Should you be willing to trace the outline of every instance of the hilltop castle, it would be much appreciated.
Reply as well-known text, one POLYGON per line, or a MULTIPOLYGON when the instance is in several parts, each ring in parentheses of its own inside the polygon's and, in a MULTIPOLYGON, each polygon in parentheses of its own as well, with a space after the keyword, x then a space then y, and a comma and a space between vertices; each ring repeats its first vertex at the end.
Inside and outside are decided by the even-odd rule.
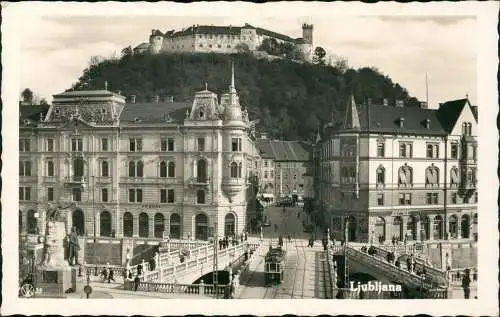
POLYGON ((242 27, 234 26, 193 25, 180 31, 171 30, 164 33, 158 30, 152 30, 148 43, 143 43, 134 48, 134 53, 139 54, 147 52, 154 54, 173 52, 192 52, 236 53, 241 45, 245 45, 252 51, 256 51, 265 38, 275 39, 279 43, 289 43, 297 47, 307 60, 311 60, 313 51, 313 25, 304 23, 302 26, 302 38, 294 38, 268 30, 246 24, 242 27))

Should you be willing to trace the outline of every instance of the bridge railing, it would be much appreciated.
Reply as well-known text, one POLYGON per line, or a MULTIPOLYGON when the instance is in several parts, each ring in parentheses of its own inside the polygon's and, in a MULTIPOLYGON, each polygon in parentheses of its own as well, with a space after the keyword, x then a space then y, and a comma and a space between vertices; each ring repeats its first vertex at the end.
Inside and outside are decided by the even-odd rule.
MULTIPOLYGON (((137 287, 137 291, 162 293, 179 294, 202 295, 214 295, 217 293, 218 295, 227 296, 229 289, 229 285, 217 285, 217 286, 205 284, 190 284, 168 283, 145 281, 140 281, 137 287)), ((125 283, 124 288, 131 291, 135 289, 135 282, 133 281, 125 283)))
MULTIPOLYGON (((337 294, 336 298, 341 299, 403 299, 407 298, 404 292, 389 292, 367 291, 361 292, 347 288, 337 288, 337 294)), ((421 293, 419 298, 424 299, 448 299, 448 291, 445 289, 429 289, 421 293)))
POLYGON ((427 286, 427 288, 431 288, 431 285, 426 285, 426 282, 424 278, 397 267, 392 264, 387 262, 384 260, 360 251, 353 248, 347 247, 346 252, 348 256, 357 259, 362 263, 366 264, 376 269, 382 270, 384 274, 395 280, 402 280, 413 284, 419 286, 427 286))
MULTIPOLYGON (((200 257, 198 256, 192 257, 188 259, 183 263, 174 264, 161 267, 161 275, 162 279, 175 277, 173 278, 181 277, 185 275, 190 273, 193 269, 197 268, 201 265, 207 265, 207 269, 213 262, 214 253, 212 247, 212 252, 205 254, 200 257)), ((240 254, 238 256, 237 253, 244 253, 247 249, 248 251, 251 249, 255 250, 258 244, 243 243, 238 245, 232 246, 222 250, 218 250, 218 258, 230 257, 231 260, 237 260, 240 254)))
MULTIPOLYGON (((465 268, 463 269, 454 269, 450 270, 449 275, 449 280, 451 284, 457 285, 461 285, 463 279, 465 275, 465 268)), ((478 278, 478 273, 476 268, 469 268, 470 270, 470 274, 469 276, 471 280, 471 283, 477 282, 478 278)))
MULTIPOLYGON (((425 263, 426 262, 422 259, 417 257, 415 257, 416 269, 421 271, 424 267, 426 271, 426 276, 430 277, 433 280, 437 281, 446 279, 446 272, 444 271, 429 265, 425 263)), ((375 257, 379 257, 383 260, 385 260, 387 255, 389 251, 389 249, 379 247, 374 245, 373 247, 375 248, 376 252, 375 257)))

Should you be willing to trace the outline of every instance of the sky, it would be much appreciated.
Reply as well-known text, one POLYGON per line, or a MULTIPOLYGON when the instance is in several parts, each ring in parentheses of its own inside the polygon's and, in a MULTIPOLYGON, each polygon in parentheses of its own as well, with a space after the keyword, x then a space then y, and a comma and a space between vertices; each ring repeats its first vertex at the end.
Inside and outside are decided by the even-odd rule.
POLYGON ((468 94, 473 104, 477 89, 476 58, 477 21, 475 16, 460 15, 448 16, 424 15, 337 15, 333 17, 325 14, 302 16, 301 14, 282 16, 244 14, 217 16, 204 15, 192 16, 145 16, 137 15, 115 16, 82 16, 76 11, 71 15, 56 14, 30 17, 30 23, 22 25, 21 58, 20 91, 28 86, 37 96, 51 100, 51 95, 62 92, 77 80, 93 55, 109 56, 114 53, 119 57, 121 49, 129 45, 133 47, 147 41, 152 28, 164 31, 172 29, 179 30, 192 24, 241 25, 245 23, 265 28, 294 37, 301 37, 301 24, 306 22, 314 25, 314 46, 322 46, 329 54, 347 58, 350 67, 375 67, 408 90, 410 94, 421 100, 426 101, 426 72, 428 80, 428 98, 430 107, 436 107, 438 103, 449 100, 463 98, 468 94))

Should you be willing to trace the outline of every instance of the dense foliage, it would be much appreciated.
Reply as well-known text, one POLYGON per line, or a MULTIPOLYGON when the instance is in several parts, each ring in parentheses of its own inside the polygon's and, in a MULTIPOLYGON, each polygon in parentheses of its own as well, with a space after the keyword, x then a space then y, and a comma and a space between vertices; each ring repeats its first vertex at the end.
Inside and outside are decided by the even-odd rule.
POLYGON ((230 79, 231 60, 235 63, 236 86, 242 105, 247 107, 251 119, 260 119, 257 131, 266 131, 275 137, 291 140, 311 138, 316 130, 334 118, 342 118, 348 97, 352 92, 359 103, 371 97, 374 103, 381 103, 383 98, 388 98, 390 103, 394 103, 395 99, 417 100, 409 97, 406 90, 373 68, 350 69, 342 65, 337 66, 293 62, 286 59, 257 59, 247 52, 235 55, 213 54, 197 54, 139 55, 125 54, 120 58, 100 60, 89 65, 72 89, 103 88, 106 80, 110 90, 119 91, 125 96, 136 95, 138 102, 152 99, 155 95, 166 96, 174 96, 174 100, 192 100, 195 92, 203 89, 207 81, 209 90, 219 94, 227 92, 230 79))

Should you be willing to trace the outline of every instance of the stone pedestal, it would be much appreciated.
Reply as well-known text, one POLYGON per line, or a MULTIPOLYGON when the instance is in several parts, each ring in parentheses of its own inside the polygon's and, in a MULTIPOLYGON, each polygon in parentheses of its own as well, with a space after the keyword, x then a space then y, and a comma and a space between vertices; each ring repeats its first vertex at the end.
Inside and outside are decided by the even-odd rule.
POLYGON ((41 263, 37 266, 36 273, 36 297, 63 298, 70 292, 82 291, 83 287, 82 278, 78 276, 78 267, 71 267, 64 258, 65 249, 64 248, 64 240, 66 236, 66 227, 64 222, 59 222, 55 221, 47 223, 45 234, 44 255, 41 263))

